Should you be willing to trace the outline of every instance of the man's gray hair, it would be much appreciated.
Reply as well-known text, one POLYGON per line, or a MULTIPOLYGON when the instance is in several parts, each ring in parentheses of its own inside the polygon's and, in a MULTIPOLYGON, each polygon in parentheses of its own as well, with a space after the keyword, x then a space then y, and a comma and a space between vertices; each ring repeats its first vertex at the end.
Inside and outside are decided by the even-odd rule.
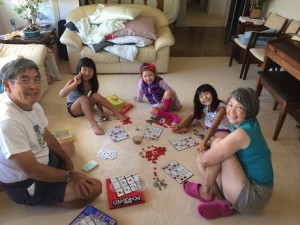
POLYGON ((26 69, 36 69, 36 70, 40 76, 40 74, 39 69, 36 63, 31 60, 24 58, 19 58, 17 59, 12 61, 6 64, 5 65, 1 70, 0 73, 0 78, 2 81, 5 80, 13 80, 18 72, 22 71, 26 69))

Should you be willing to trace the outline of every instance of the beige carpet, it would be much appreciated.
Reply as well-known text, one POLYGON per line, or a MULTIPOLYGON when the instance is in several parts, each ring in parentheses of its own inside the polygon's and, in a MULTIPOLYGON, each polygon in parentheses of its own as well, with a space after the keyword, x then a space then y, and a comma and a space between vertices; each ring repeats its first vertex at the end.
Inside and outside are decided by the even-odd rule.
MULTIPOLYGON (((229 225, 236 224, 251 225, 255 224, 262 225, 288 224, 293 225, 299 224, 300 198, 300 144, 299 139, 300 133, 296 126, 295 120, 288 116, 276 143, 271 139, 278 116, 278 111, 272 111, 273 101, 269 94, 264 91, 261 97, 261 111, 258 117, 272 153, 275 176, 275 185, 274 194, 270 202, 262 212, 254 216, 242 216, 238 214, 231 217, 209 221, 200 217, 197 212, 198 201, 189 197, 183 192, 182 187, 161 170, 160 167, 171 160, 175 159, 195 174, 190 181, 200 182, 195 163, 196 147, 178 152, 170 145, 169 140, 180 136, 172 133, 170 128, 165 127, 158 142, 143 140, 142 145, 136 145, 129 139, 114 144, 108 135, 100 136, 95 136, 85 118, 72 118, 67 112, 65 106, 65 99, 58 98, 58 92, 70 77, 68 70, 67 63, 63 62, 60 66, 64 80, 52 84, 41 102, 50 121, 49 129, 54 130, 68 128, 74 136, 77 151, 73 156, 76 169, 81 170, 82 165, 91 160, 99 162, 99 167, 88 174, 97 177, 103 182, 106 178, 137 173, 142 180, 145 193, 146 203, 121 209, 109 210, 107 202, 106 190, 103 186, 103 193, 92 205, 115 218, 120 225, 148 225, 161 224, 166 225, 205 224, 216 224, 229 225), (155 165, 138 155, 142 149, 152 145, 167 148, 166 155, 160 156, 155 165), (111 160, 104 160, 98 157, 97 152, 101 148, 117 149, 117 159, 111 160), (167 182, 167 187, 160 190, 153 186, 154 167, 156 167, 157 176, 167 182)), ((240 65, 228 66, 229 57, 212 57, 210 58, 171 58, 169 73, 162 76, 177 92, 184 107, 179 114, 182 118, 192 107, 192 101, 195 89, 201 84, 206 83, 212 84, 218 92, 220 98, 225 99, 230 91, 241 86, 255 87, 257 67, 252 66, 246 81, 238 79, 240 65)), ((17 205, 8 199, 5 193, 0 192, 0 225, 29 225, 33 224, 46 225, 67 225, 82 209, 64 209, 48 206, 29 207, 17 205)), ((100 93, 105 96, 116 94, 128 102, 133 103, 133 98, 136 94, 139 75, 99 75, 100 87, 100 93)), ((138 104, 134 103, 134 108, 127 112, 133 123, 123 127, 131 137, 137 134, 141 134, 147 126, 149 104, 145 102, 138 104), (142 131, 135 131, 138 126, 142 126, 142 131)), ((102 125, 104 129, 121 124, 116 119, 102 125)), ((194 127, 188 134, 196 140, 200 140, 193 134, 193 129, 201 131, 199 127, 194 127)))

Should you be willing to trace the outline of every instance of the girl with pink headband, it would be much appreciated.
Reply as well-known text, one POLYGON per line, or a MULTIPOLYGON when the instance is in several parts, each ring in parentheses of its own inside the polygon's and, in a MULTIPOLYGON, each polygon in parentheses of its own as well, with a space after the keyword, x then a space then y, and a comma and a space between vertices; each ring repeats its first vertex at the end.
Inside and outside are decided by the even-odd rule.
POLYGON ((143 102, 143 96, 145 95, 148 101, 152 106, 150 110, 150 114, 156 117, 163 118, 171 118, 175 123, 179 123, 180 119, 177 114, 169 112, 171 110, 178 110, 182 107, 175 91, 159 76, 157 72, 154 64, 148 63, 144 63, 140 69, 141 74, 141 78, 139 82, 138 90, 138 94, 135 98, 135 102, 143 102))

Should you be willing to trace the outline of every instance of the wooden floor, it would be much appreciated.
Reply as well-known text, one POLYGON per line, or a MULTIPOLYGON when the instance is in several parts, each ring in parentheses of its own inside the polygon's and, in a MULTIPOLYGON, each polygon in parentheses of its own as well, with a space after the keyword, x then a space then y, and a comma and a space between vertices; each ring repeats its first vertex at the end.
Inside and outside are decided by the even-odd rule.
POLYGON ((223 27, 175 27, 173 32, 175 39, 175 45, 171 47, 170 57, 188 57, 211 56, 230 56, 232 44, 226 42, 226 29, 223 27))

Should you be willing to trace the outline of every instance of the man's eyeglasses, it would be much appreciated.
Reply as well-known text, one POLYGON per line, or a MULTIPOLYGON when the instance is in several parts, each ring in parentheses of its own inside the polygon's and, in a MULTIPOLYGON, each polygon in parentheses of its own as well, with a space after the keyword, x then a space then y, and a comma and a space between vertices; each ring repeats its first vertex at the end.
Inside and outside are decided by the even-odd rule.
POLYGON ((27 85, 31 84, 32 81, 34 84, 40 84, 42 80, 40 79, 42 78, 35 78, 32 80, 28 78, 23 78, 19 80, 13 80, 11 81, 17 82, 23 85, 27 85))

